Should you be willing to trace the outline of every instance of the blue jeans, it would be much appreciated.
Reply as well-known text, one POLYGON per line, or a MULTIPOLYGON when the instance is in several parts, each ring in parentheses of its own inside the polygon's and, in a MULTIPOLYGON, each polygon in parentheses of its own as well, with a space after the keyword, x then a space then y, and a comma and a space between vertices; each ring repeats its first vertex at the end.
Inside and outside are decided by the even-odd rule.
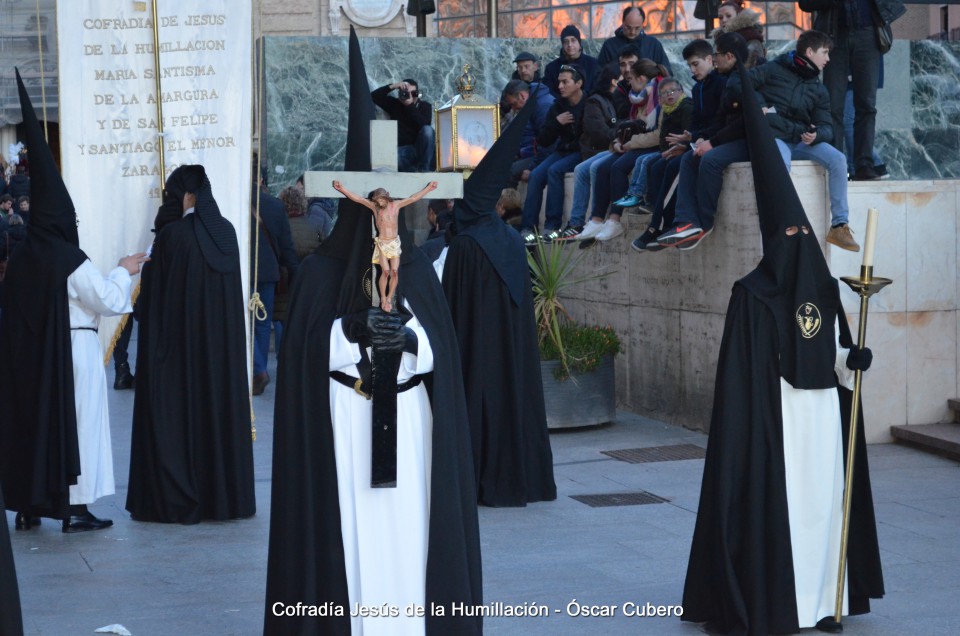
POLYGON ((573 170, 580 161, 580 152, 563 153, 555 152, 548 156, 530 173, 527 192, 522 212, 522 228, 537 228, 543 200, 543 188, 547 186, 547 202, 544 229, 551 230, 559 229, 562 222, 564 190, 564 174, 573 170))
POLYGON ((256 319, 254 329, 254 351, 253 372, 255 376, 266 371, 273 312, 276 282, 266 282, 257 284, 257 292, 265 308, 266 320, 256 319))
POLYGON ((596 179, 594 185, 594 193, 592 217, 604 219, 611 201, 617 200, 625 194, 627 186, 628 176, 639 156, 656 149, 643 149, 641 150, 631 150, 621 154, 612 153, 605 160, 601 160, 598 164, 596 179))
POLYGON ((650 153, 642 155, 636 159, 627 193, 629 195, 640 197, 645 197, 647 192, 647 173, 648 167, 654 160, 662 158, 659 152, 650 153))
MULTIPOLYGON (((663 230, 672 227, 674 219, 675 205, 668 205, 666 199, 667 193, 678 175, 683 155, 664 160, 662 157, 658 160, 653 161, 648 168, 647 202, 654 206, 652 212, 650 226, 658 230, 663 230)), ((675 195, 672 201, 677 201, 675 195)))
POLYGON ((601 161, 613 153, 609 151, 603 151, 577 165, 574 171, 575 179, 573 202, 568 225, 575 227, 580 227, 584 225, 587 208, 591 191, 591 185, 595 182, 600 160, 601 161))
POLYGON ((283 334, 284 322, 282 321, 273 321, 272 324, 273 328, 275 352, 279 360, 279 353, 281 349, 282 339, 283 334))
POLYGON ((746 141, 741 139, 715 147, 701 157, 696 157, 690 149, 681 158, 674 225, 692 223, 704 230, 711 229, 714 225, 719 197, 722 186, 723 172, 731 163, 749 161, 750 157, 746 141))
POLYGON ((418 133, 415 144, 398 146, 398 171, 403 172, 432 172, 434 168, 436 155, 435 132, 432 126, 427 125, 422 127, 418 133))
POLYGON ((831 226, 847 223, 849 212, 847 198, 847 164, 844 154, 828 143, 816 143, 812 145, 800 143, 791 146, 778 138, 776 141, 788 171, 790 170, 791 158, 814 161, 827 169, 829 195, 831 207, 831 226))

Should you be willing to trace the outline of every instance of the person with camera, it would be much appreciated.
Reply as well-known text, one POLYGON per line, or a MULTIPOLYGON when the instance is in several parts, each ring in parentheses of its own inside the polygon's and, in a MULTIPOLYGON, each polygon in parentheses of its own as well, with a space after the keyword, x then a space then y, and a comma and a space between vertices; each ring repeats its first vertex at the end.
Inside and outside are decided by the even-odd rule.
POLYGON ((390 118, 398 122, 398 167, 401 172, 433 172, 435 163, 435 133, 432 123, 433 111, 432 104, 420 99, 421 95, 417 82, 412 79, 406 79, 380 87, 370 94, 374 103, 386 112, 390 118), (397 98, 390 95, 393 90, 397 90, 397 98))

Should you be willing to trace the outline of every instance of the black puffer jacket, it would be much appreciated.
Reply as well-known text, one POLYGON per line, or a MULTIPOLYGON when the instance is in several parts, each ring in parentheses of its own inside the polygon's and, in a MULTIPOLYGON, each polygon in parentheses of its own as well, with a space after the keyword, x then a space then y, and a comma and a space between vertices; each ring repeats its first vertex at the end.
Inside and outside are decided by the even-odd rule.
POLYGON ((779 56, 773 61, 752 69, 749 74, 755 88, 760 94, 766 107, 775 107, 775 112, 767 114, 767 119, 776 137, 788 143, 799 143, 802 135, 811 124, 816 126, 817 136, 815 143, 831 142, 834 136, 828 91, 816 76, 805 78, 800 75, 794 62, 795 52, 790 52, 779 56))
POLYGON ((537 138, 537 143, 542 146, 549 146, 556 141, 557 145, 554 151, 563 153, 580 152, 580 137, 582 133, 582 125, 583 115, 587 99, 583 96, 576 105, 571 105, 567 99, 561 97, 556 99, 549 111, 543 126, 537 138), (575 121, 571 124, 561 125, 556 118, 563 112, 571 112, 574 116, 575 121))
POLYGON ((586 101, 582 123, 582 133, 580 139, 581 158, 586 159, 608 148, 615 135, 618 120, 615 106, 610 95, 598 91, 592 94, 586 101))

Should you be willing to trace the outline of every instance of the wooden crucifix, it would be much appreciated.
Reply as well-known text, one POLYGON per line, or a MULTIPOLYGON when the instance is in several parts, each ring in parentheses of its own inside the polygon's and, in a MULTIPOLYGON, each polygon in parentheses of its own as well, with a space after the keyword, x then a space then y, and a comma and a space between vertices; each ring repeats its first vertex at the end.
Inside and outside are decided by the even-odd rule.
MULTIPOLYGON (((458 173, 401 173, 397 171, 397 122, 392 120, 374 120, 370 122, 371 156, 371 172, 325 171, 306 172, 304 176, 305 194, 309 197, 349 198, 367 207, 374 214, 375 230, 384 235, 374 237, 380 250, 384 249, 379 239, 389 242, 396 234, 395 226, 390 230, 389 221, 378 215, 378 210, 387 211, 357 194, 385 190, 393 200, 395 213, 406 202, 422 197, 427 184, 436 184, 432 196, 447 198, 463 198, 463 176, 458 173)), ((396 487, 397 447, 397 379, 402 353, 379 351, 374 347, 370 360, 370 378, 361 378, 361 384, 369 385, 372 399, 372 465, 371 486, 375 488, 396 487)), ((392 295, 396 287, 394 280, 388 289, 385 280, 390 263, 384 265, 381 253, 382 272, 378 298, 373 296, 373 304, 388 312, 392 310, 392 295)))

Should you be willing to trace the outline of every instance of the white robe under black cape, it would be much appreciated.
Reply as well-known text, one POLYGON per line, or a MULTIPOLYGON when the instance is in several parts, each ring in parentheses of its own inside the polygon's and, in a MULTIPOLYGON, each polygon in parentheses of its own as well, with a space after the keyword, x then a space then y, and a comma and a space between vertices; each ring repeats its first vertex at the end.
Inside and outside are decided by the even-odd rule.
MULTIPOLYGON (((412 409, 419 426, 429 427, 398 443, 398 480, 424 478, 428 497, 414 496, 421 504, 429 502, 426 520, 421 509, 411 512, 416 519, 403 532, 413 533, 413 525, 424 522, 420 536, 397 537, 411 543, 412 556, 420 563, 425 552, 425 573, 397 573, 389 571, 408 556, 372 552, 367 532, 378 530, 365 527, 361 515, 371 512, 346 509, 358 500, 395 499, 397 492, 369 493, 369 446, 364 441, 370 431, 361 431, 357 447, 346 449, 348 427, 332 418, 331 406, 335 404, 336 418, 346 414, 354 428, 371 425, 365 411, 370 403, 330 380, 326 370, 345 363, 347 372, 356 350, 344 359, 331 345, 336 316, 337 294, 323 291, 340 289, 345 261, 317 254, 304 259, 291 291, 282 350, 279 359, 275 408, 272 498, 264 634, 357 634, 349 613, 357 592, 350 589, 357 572, 375 571, 382 562, 384 582, 375 582, 369 594, 392 594, 398 583, 412 576, 422 576, 423 589, 405 591, 404 597, 422 600, 427 609, 423 627, 414 627, 424 634, 481 634, 482 618, 452 615, 452 604, 478 605, 482 603, 480 546, 469 437, 457 346, 443 294, 431 265, 413 246, 399 270, 399 294, 405 299, 420 325, 413 324, 433 358, 431 371, 423 374, 423 385, 398 395, 398 437, 402 438, 412 409), (299 603, 328 609, 326 616, 287 615, 282 608, 299 603), (412 452, 420 444, 422 467, 406 473, 399 452, 412 452), (429 397, 430 417, 422 411, 424 390, 429 397), (430 606, 444 606, 444 615, 430 613, 430 606), (345 467, 341 459, 349 453, 355 460, 345 467), (344 539, 344 529, 358 535, 344 539), (355 483, 342 483, 348 473, 355 483)), ((426 348, 421 355, 401 367, 401 375, 430 367, 426 348)), ((386 635, 394 633, 388 626, 372 624, 363 630, 384 626, 386 635)), ((378 598, 363 598, 364 604, 376 603, 378 598)))
MULTIPOLYGON (((684 621, 705 622, 717 632, 757 635, 796 633, 802 625, 810 626, 810 616, 798 617, 796 580, 791 535, 803 530, 791 527, 785 459, 778 335, 776 323, 766 306, 741 285, 736 284, 729 305, 719 359, 712 418, 696 525, 688 566, 683 599, 684 621)), ((880 598, 884 594, 862 420, 858 428, 847 574, 849 614, 868 613, 870 598, 880 598)), ((841 430, 833 432, 824 447, 832 447, 825 462, 831 464, 836 452, 835 435, 840 434, 845 457, 850 407, 850 391, 837 386, 841 430)), ((852 346, 843 313, 839 314, 841 346, 852 346)))

